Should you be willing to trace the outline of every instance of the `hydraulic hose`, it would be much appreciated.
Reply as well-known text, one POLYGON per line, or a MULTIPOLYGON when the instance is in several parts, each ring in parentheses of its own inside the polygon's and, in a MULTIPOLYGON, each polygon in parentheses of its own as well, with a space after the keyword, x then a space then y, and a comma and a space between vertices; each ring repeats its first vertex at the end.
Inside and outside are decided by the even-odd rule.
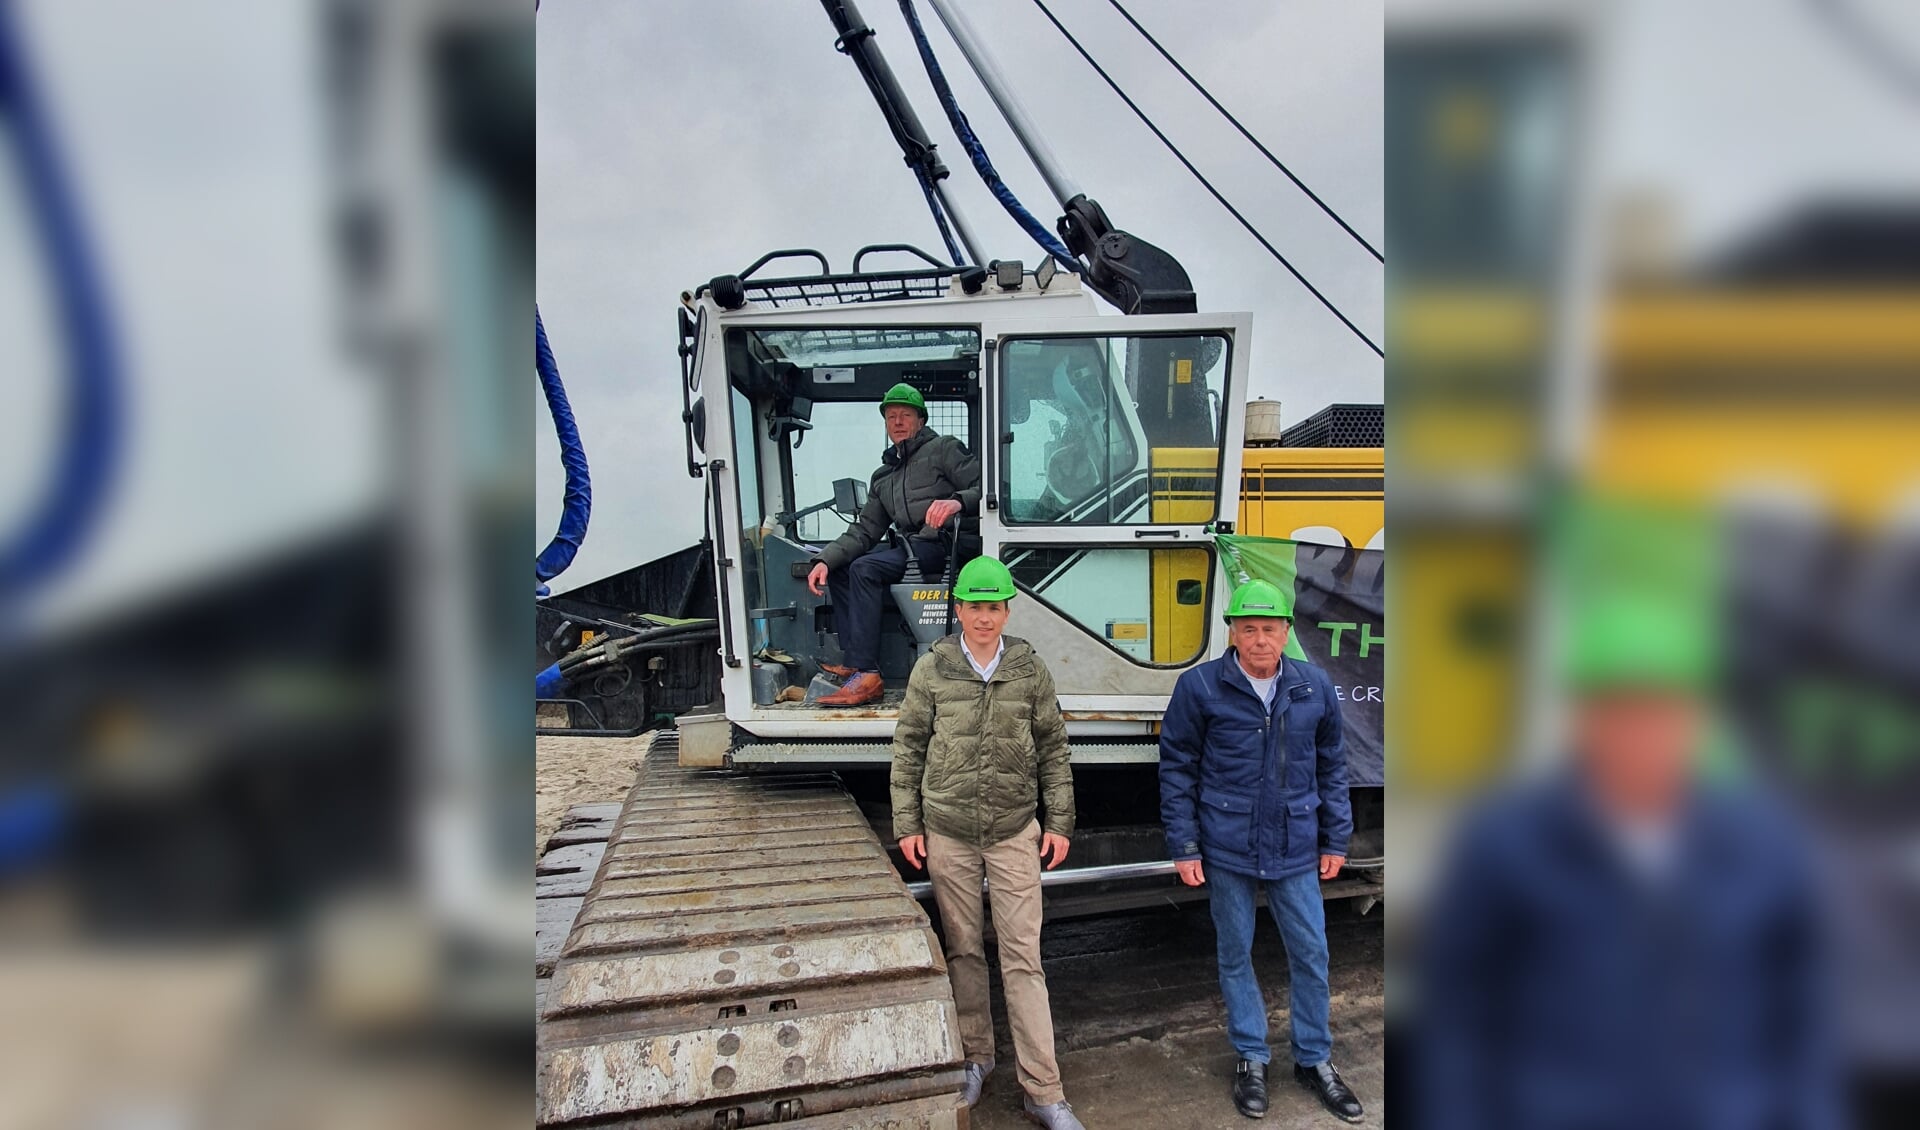
POLYGON ((96 263, 17 28, 11 0, 0 0, 0 117, 13 145, 25 206, 45 259, 59 337, 66 347, 68 375, 63 398, 64 418, 48 489, 20 525, 0 542, 0 610, 12 605, 20 593, 58 571, 76 555, 100 514, 117 460, 120 434, 120 360, 96 263))
POLYGON ((544 595, 545 582, 560 574, 570 565, 584 540, 591 512, 591 485, 586 455, 539 312, 536 306, 536 367, 558 438, 566 474, 565 501, 558 528, 553 538, 536 560, 535 571, 540 590, 544 595))

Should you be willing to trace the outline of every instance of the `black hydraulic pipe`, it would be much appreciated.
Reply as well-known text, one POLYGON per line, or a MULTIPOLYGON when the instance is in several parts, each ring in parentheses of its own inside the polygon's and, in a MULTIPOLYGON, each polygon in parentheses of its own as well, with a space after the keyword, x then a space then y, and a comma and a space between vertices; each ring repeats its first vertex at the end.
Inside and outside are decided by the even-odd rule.
MULTIPOLYGON (((888 128, 901 148, 905 162, 929 186, 938 192, 938 183, 949 176, 949 171, 937 156, 936 147, 925 130, 876 43, 874 30, 868 26, 852 0, 821 0, 837 33, 835 48, 848 56, 855 64, 887 122, 888 128)), ((970 233, 960 224, 963 244, 971 244, 970 233)), ((961 220, 948 204, 947 213, 959 226, 961 220)), ((978 256, 978 248, 966 246, 967 254, 978 256)))
POLYGON ((709 634, 718 635, 718 621, 707 619, 680 625, 673 625, 636 633, 629 636, 613 637, 602 643, 592 644, 586 649, 578 649, 557 661, 560 672, 566 673, 590 663, 606 661, 609 657, 646 645, 659 642, 678 642, 679 637, 709 634))
POLYGON ((934 181, 948 177, 949 171, 936 155, 935 148, 874 40, 874 31, 868 26, 851 0, 823 0, 823 5, 837 32, 835 47, 852 59, 880 108, 896 141, 901 147, 907 164, 934 181))

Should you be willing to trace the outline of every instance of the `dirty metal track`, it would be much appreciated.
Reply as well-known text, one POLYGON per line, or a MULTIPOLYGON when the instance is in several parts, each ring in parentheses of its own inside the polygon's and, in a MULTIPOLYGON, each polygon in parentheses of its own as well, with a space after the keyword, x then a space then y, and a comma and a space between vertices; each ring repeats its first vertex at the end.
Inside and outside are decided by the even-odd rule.
POLYGON ((832 774, 784 775, 771 779, 730 771, 680 768, 672 732, 655 735, 639 782, 627 797, 546 990, 539 1027, 537 1121, 542 1127, 607 1126, 701 1130, 780 1123, 784 1126, 966 1130, 958 1025, 942 952, 926 918, 847 792, 832 774))

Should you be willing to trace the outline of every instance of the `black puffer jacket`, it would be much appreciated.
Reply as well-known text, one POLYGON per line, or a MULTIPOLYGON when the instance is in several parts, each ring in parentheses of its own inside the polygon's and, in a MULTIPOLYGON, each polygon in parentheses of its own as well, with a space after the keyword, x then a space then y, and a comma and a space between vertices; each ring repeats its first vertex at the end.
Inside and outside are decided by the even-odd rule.
POLYGON ((926 512, 931 503, 945 498, 960 501, 963 514, 977 515, 981 492, 980 461, 958 440, 923 426, 914 436, 888 450, 882 467, 873 474, 866 503, 850 528, 822 550, 817 559, 835 571, 882 543, 890 526, 913 538, 936 539, 940 532, 924 527, 926 512))

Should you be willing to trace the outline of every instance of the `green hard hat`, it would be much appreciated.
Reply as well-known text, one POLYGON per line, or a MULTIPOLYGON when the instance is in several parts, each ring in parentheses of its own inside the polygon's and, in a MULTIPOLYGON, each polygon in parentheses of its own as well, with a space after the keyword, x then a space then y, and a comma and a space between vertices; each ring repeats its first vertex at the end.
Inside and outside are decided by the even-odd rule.
POLYGON ((1569 686, 1577 692, 1640 690, 1705 691, 1712 683, 1716 665, 1714 633, 1711 620, 1697 604, 1662 594, 1618 592, 1592 595, 1574 602, 1567 626, 1564 674, 1569 686))
POLYGON ((1567 685, 1576 692, 1615 690, 1663 690, 1696 693, 1710 690, 1719 662, 1721 549, 1716 524, 1698 509, 1627 497, 1590 495, 1568 498, 1551 529, 1551 556, 1562 614, 1560 668, 1567 685))
POLYGON ((1224 618, 1229 621, 1243 617, 1292 618, 1292 602, 1289 594, 1270 582, 1254 578, 1242 584, 1233 591, 1224 618))
POLYGON ((1003 601, 1012 599, 1016 592, 1010 572, 1002 562, 991 556, 980 556, 967 563, 959 572, 954 584, 953 593, 954 600, 970 602, 1003 601))
POLYGON ((906 405, 918 410, 924 419, 928 414, 922 394, 910 385, 903 382, 896 384, 889 389, 880 403, 879 410, 883 416, 888 408, 895 405, 906 405))

